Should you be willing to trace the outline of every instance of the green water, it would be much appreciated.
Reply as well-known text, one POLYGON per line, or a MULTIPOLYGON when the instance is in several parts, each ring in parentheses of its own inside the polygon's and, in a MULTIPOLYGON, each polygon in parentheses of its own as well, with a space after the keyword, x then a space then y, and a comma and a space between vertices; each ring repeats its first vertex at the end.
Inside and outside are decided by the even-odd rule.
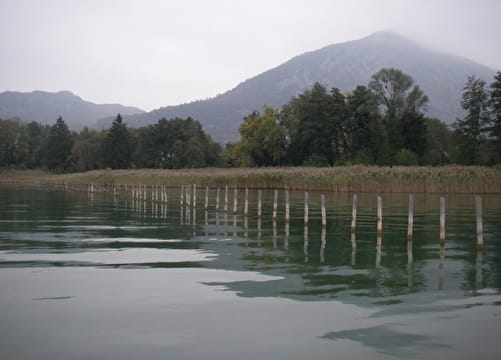
POLYGON ((381 359, 421 358, 430 359, 498 359, 501 346, 498 337, 501 326, 501 196, 483 195, 484 249, 477 252, 474 196, 467 195, 446 196, 446 242, 442 249, 439 240, 439 195, 415 195, 414 241, 407 243, 407 195, 383 194, 383 230, 380 247, 376 246, 376 194, 360 194, 355 239, 350 234, 352 194, 327 194, 327 228, 322 232, 319 193, 310 193, 310 219, 308 229, 303 226, 303 192, 291 192, 291 221, 287 224, 284 219, 284 194, 280 191, 277 221, 272 221, 272 191, 263 192, 263 216, 257 220, 257 192, 250 191, 249 217, 243 217, 243 192, 239 194, 237 214, 233 215, 233 191, 229 195, 229 213, 224 213, 224 195, 221 191, 220 212, 215 210, 215 190, 210 190, 208 211, 204 209, 204 191, 199 191, 196 209, 180 208, 178 189, 169 189, 169 205, 132 200, 125 191, 117 195, 73 191, 0 187, 0 354, 2 359, 381 359))

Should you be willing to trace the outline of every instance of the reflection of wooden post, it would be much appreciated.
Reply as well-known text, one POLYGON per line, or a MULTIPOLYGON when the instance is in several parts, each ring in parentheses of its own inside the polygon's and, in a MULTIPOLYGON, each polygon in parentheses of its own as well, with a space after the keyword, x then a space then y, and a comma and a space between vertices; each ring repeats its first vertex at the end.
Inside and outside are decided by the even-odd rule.
POLYGON ((290 216, 290 206, 289 201, 290 199, 290 195, 288 190, 286 190, 285 195, 285 221, 288 222, 289 222, 290 216))
POLYGON ((278 190, 275 190, 274 192, 273 209, 273 220, 275 221, 277 217, 277 212, 278 194, 278 190))
POLYGON ((227 212, 228 210, 228 186, 225 186, 225 199, 224 197, 225 202, 224 207, 224 211, 227 212))
POLYGON ((475 197, 476 205, 476 210, 477 238, 477 245, 479 248, 483 247, 483 232, 482 211, 482 204, 480 195, 475 197))
POLYGON ((185 186, 181 185, 180 198, 180 205, 183 206, 184 204, 184 187, 185 186))
POLYGON ((209 197, 209 188, 207 185, 205 195, 205 200, 204 209, 206 210, 208 209, 209 197))
POLYGON ((352 252, 351 265, 356 265, 356 249, 357 249, 355 232, 352 232, 351 234, 351 238, 352 252))
POLYGON ((286 221, 285 228, 284 246, 284 249, 288 250, 289 242, 290 231, 289 227, 289 223, 287 222, 286 221))
POLYGON ((219 209, 220 195, 220 189, 218 186, 216 194, 216 213, 219 209))
POLYGON ((378 243, 376 250, 377 250, 376 257, 376 268, 379 268, 381 263, 381 249, 382 249, 380 244, 378 243))
POLYGON ((379 195, 377 198, 377 231, 379 235, 382 231, 382 199, 379 195))
POLYGON ((196 184, 193 184, 193 208, 197 207, 196 206, 196 202, 197 196, 196 198, 197 192, 196 184))
POLYGON ((304 225, 307 226, 309 221, 309 196, 308 192, 305 192, 304 209, 304 225))
POLYGON ((248 218, 246 215, 244 218, 244 233, 245 245, 248 246, 248 218))
POLYGON ((408 241, 411 241, 413 236, 413 222, 414 202, 414 198, 412 194, 409 194, 408 214, 408 228, 407 235, 408 241))
POLYGON ((326 212, 325 197, 322 193, 321 196, 321 209, 322 223, 322 227, 325 228, 326 226, 326 212))
POLYGON ((478 290, 482 288, 483 276, 483 268, 482 270, 483 264, 483 251, 481 248, 477 249, 476 268, 475 284, 476 290, 478 290))
POLYGON ((355 232, 356 226, 357 208, 358 199, 356 194, 353 195, 352 212, 351 231, 353 233, 355 232))
POLYGON ((258 191, 258 217, 260 218, 262 214, 262 191, 260 188, 258 191))
POLYGON ((238 195, 238 190, 235 186, 234 192, 234 196, 233 213, 235 214, 237 213, 237 209, 238 195))
POLYGON ((257 227, 258 229, 257 238, 258 242, 258 246, 261 246, 261 237, 262 233, 261 228, 261 217, 258 217, 257 227))
POLYGON ((245 194, 244 211, 244 215, 247 216, 248 216, 248 188, 246 188, 245 190, 245 194))
POLYGON ((413 265, 413 252, 412 245, 413 243, 411 239, 407 244, 407 254, 408 260, 407 267, 408 287, 411 288, 414 286, 413 265))
POLYGON ((308 231, 308 227, 306 224, 304 227, 304 247, 303 245, 304 253, 304 262, 307 263, 308 261, 308 246, 309 240, 308 231))
POLYGON ((325 227, 323 228, 322 229, 321 236, 321 240, 320 257, 320 261, 321 263, 325 262, 325 256, 326 238, 326 231, 325 227))
POLYGON ((273 221, 273 238, 272 238, 274 250, 275 249, 277 248, 277 241, 276 243, 277 235, 277 225, 276 221, 273 221))
POLYGON ((443 242, 445 241, 445 199, 444 197, 440 197, 440 241, 443 242))

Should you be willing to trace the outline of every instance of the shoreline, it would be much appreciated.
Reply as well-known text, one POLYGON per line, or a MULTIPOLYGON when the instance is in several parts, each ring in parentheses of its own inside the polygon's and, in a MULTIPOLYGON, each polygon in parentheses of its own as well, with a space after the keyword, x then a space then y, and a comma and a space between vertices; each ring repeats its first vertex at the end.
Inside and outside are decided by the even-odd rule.
POLYGON ((67 187, 84 188, 91 184, 99 186, 160 185, 171 187, 192 184, 199 186, 220 187, 224 186, 254 189, 277 189, 340 192, 383 193, 438 193, 449 194, 456 193, 501 194, 501 167, 458 166, 432 167, 385 167, 356 165, 324 168, 306 167, 230 168, 211 168, 166 170, 162 169, 94 170, 82 173, 60 174, 53 174, 39 170, 0 170, 0 185, 67 187))

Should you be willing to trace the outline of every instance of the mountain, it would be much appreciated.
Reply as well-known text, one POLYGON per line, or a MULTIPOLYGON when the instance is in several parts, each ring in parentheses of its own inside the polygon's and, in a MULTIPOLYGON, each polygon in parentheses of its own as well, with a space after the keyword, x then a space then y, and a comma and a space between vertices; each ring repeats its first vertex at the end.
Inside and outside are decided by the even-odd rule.
POLYGON ((115 104, 95 104, 84 100, 68 91, 62 91, 55 93, 36 91, 28 93, 16 92, 9 91, 0 93, 0 118, 19 118, 25 122, 37 121, 39 123, 52 125, 60 115, 63 118, 69 127, 74 130, 78 130, 85 126, 91 126, 99 119, 107 117, 114 116, 119 113, 127 115, 145 112, 141 109, 115 104))
MULTIPOLYGON (((462 115, 460 104, 462 89, 469 75, 474 74, 490 83, 494 74, 494 70, 466 59, 426 49, 396 34, 388 32, 379 32, 361 39, 332 45, 297 56, 281 65, 243 82, 234 88, 212 99, 188 103, 176 106, 163 107, 150 112, 125 117, 125 121, 131 126, 137 127, 157 122, 160 118, 185 117, 190 116, 202 123, 205 130, 211 134, 216 141, 223 142, 238 139, 238 129, 244 117, 254 110, 261 111, 264 104, 277 108, 288 102, 291 97, 311 87, 314 82, 319 82, 328 88, 336 87, 344 92, 353 90, 357 85, 367 85, 372 75, 382 68, 387 67, 397 68, 412 76, 416 82, 430 98, 427 115, 438 118, 447 123, 453 122, 455 118, 462 115)), ((108 127, 112 119, 99 122, 99 128, 108 127)))

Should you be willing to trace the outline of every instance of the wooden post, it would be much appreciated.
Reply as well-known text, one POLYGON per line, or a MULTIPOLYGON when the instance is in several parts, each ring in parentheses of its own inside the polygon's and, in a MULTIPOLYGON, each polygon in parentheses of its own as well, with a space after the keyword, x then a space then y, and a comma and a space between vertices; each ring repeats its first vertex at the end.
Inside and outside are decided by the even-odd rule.
POLYGON ((180 205, 181 207, 184 206, 184 189, 183 185, 181 185, 180 198, 180 205))
POLYGON ((482 204, 480 195, 475 197, 476 207, 476 214, 477 234, 477 246, 480 248, 484 247, 483 246, 483 231, 482 210, 482 204))
POLYGON ((191 186, 187 186, 185 187, 186 189, 186 203, 189 208, 191 205, 191 186))
POLYGON ((260 188, 258 191, 258 217, 260 218, 262 214, 262 191, 260 188))
POLYGON ((445 199, 444 197, 440 197, 440 241, 443 242, 445 241, 445 199))
POLYGON ((408 214, 408 228, 407 235, 408 241, 412 241, 413 233, 413 223, 414 203, 414 198, 412 194, 409 194, 408 214))
POLYGON ((245 190, 245 194, 244 211, 244 216, 247 217, 248 215, 248 188, 246 188, 245 190))
POLYGON ((219 209, 220 193, 220 188, 218 186, 216 194, 216 213, 219 209))
POLYGON ((382 231, 382 199, 379 195, 377 198, 377 231, 379 235, 382 231))
POLYGON ((228 210, 228 186, 225 186, 225 199, 224 197, 225 202, 224 207, 224 211, 227 212, 228 210))
POLYGON ((290 198, 290 194, 288 190, 286 190, 285 195, 285 220, 288 224, 290 217, 290 203, 289 205, 290 198))
POLYGON ((208 209, 209 193, 209 188, 207 185, 205 195, 205 200, 204 209, 206 210, 208 209))
POLYGON ((357 211, 357 207, 358 201, 357 194, 354 194, 353 196, 352 209, 352 215, 351 228, 351 232, 354 233, 356 229, 356 223, 357 211))
POLYGON ((321 194, 321 209, 322 223, 322 227, 325 228, 326 226, 326 209, 325 198, 324 194, 321 194))
POLYGON ((238 193, 238 190, 235 186, 234 193, 234 198, 233 209, 233 213, 236 214, 237 212, 238 193))
POLYGON ((309 196, 308 192, 305 192, 304 209, 304 225, 307 226, 309 221, 309 196))
POLYGON ((278 194, 278 190, 275 190, 274 193, 273 210, 273 221, 275 221, 277 217, 277 210, 278 194))

